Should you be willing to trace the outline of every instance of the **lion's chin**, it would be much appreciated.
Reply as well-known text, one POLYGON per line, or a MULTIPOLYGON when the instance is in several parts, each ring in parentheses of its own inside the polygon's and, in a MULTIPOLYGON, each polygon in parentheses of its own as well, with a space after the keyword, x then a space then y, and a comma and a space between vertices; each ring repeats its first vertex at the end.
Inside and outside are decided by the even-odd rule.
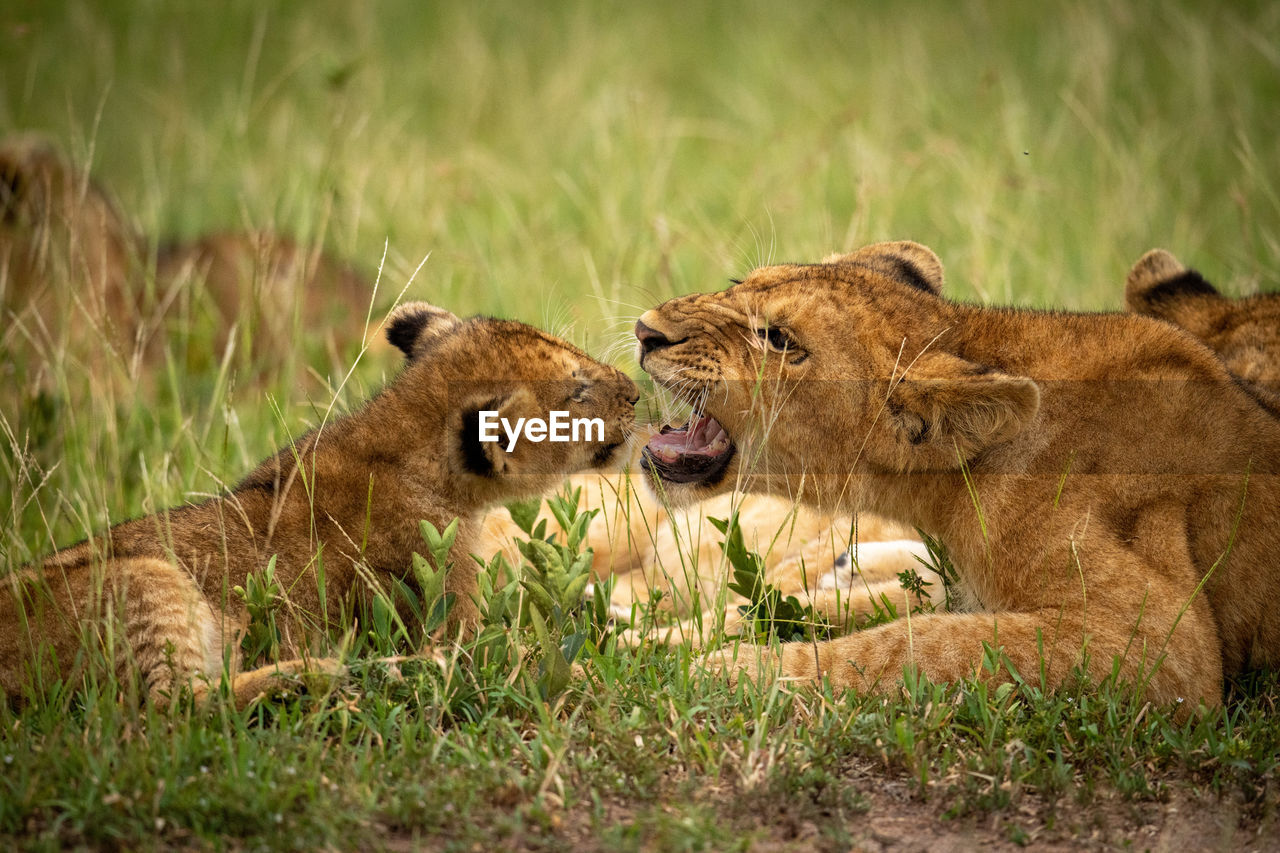
POLYGON ((643 450, 641 466, 663 485, 669 484, 713 487, 722 481, 736 453, 736 447, 728 433, 720 423, 708 415, 696 416, 682 427, 667 426, 653 436, 643 450))

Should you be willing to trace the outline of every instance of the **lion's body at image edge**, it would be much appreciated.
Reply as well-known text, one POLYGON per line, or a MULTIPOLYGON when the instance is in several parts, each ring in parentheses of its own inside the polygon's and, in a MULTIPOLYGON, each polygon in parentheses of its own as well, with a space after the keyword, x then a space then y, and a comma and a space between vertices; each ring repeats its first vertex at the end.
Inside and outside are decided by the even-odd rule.
POLYGON ((1258 293, 1233 299, 1223 295, 1196 271, 1185 267, 1167 251, 1155 249, 1148 252, 1134 264, 1126 280, 1125 303, 1129 311, 1171 322, 1190 333, 1219 355, 1230 372, 1248 381, 1262 384, 1274 391, 1280 389, 1280 293, 1258 293))
MULTIPOLYGON (((889 685, 911 664, 937 680, 956 680, 980 671, 986 647, 1000 648, 1023 678, 1059 686, 1081 665, 1095 680, 1107 677, 1118 658, 1121 674, 1155 700, 1219 701, 1225 675, 1280 659, 1280 618, 1267 603, 1280 581, 1279 485, 1280 425, 1206 347, 1173 326, 1137 316, 1023 311, 956 304, 941 298, 941 263, 917 243, 879 244, 820 264, 764 267, 727 291, 676 298, 642 315, 640 322, 657 336, 645 345, 644 367, 659 381, 701 400, 738 444, 733 463, 715 484, 664 485, 669 493, 692 500, 732 488, 795 496, 825 508, 868 509, 941 536, 960 572, 970 612, 922 616, 824 643, 784 646, 780 657, 782 674, 798 677, 828 676, 840 686, 868 687, 889 685), (789 345, 778 353, 768 348, 767 327, 785 334, 789 345)), ((740 649, 730 667, 752 671, 751 650, 740 649)))

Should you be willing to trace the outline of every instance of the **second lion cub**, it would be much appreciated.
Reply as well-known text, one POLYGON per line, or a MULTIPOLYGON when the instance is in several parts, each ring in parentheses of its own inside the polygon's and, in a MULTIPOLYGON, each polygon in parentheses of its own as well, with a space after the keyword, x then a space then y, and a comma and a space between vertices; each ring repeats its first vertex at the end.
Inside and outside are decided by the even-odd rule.
MULTIPOLYGON (((0 687, 8 698, 19 698, 36 673, 47 681, 73 675, 83 650, 98 646, 124 674, 136 668, 152 698, 160 701, 189 680, 198 695, 221 676, 228 648, 237 704, 251 700, 271 673, 235 673, 238 643, 248 623, 247 611, 230 590, 276 559, 276 577, 287 600, 281 624, 283 656, 305 654, 313 627, 340 618, 345 599, 373 594, 399 578, 411 583, 411 553, 422 548, 417 526, 423 518, 442 528, 455 518, 460 521, 445 589, 455 594, 449 628, 466 630, 476 619, 476 566, 468 554, 485 508, 517 496, 540 494, 573 472, 624 460, 638 393, 631 379, 556 338, 521 323, 485 318, 462 319, 423 302, 399 307, 388 320, 388 339, 408 357, 400 375, 357 411, 307 434, 265 460, 228 495, 117 525, 103 535, 55 553, 42 564, 0 578, 0 687), (482 441, 478 425, 483 411, 514 421, 562 412, 601 424, 580 441, 521 441, 514 446, 482 441)), ((298 661, 281 668, 303 669, 298 661)))

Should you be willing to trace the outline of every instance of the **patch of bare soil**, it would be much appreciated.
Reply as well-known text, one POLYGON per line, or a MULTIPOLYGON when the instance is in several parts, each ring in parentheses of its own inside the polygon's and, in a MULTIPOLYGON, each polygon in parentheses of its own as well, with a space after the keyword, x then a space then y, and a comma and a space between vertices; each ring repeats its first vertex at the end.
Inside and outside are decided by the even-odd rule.
POLYGON ((905 783, 886 782, 877 789, 865 779, 862 785, 869 811, 845 828, 853 838, 852 850, 909 853, 916 851, 1010 851, 1026 849, 1045 851, 1109 850, 1160 851, 1280 851, 1280 831, 1273 802, 1266 816, 1227 799, 1196 792, 1188 786, 1171 783, 1167 802, 1132 802, 1110 791, 1097 791, 1087 804, 1077 803, 1069 796, 1050 805, 1037 795, 1022 795, 1014 806, 983 815, 946 819, 943 807, 913 796, 905 783))
MULTIPOLYGON (((1039 795, 1022 793, 1006 808, 954 818, 947 815, 948 804, 942 796, 919 797, 914 784, 870 761, 860 761, 848 769, 843 780, 848 787, 836 797, 782 797, 732 789, 736 786, 710 784, 696 791, 674 795, 665 811, 675 816, 687 810, 692 799, 717 814, 721 828, 733 827, 734 832, 707 839, 707 850, 735 848, 744 839, 750 839, 747 849, 769 853, 816 850, 909 853, 948 853, 952 851, 1071 851, 1120 850, 1189 853, 1204 851, 1280 851, 1280 801, 1247 804, 1195 789, 1189 780, 1167 779, 1163 801, 1132 801, 1111 790, 1097 790, 1082 804, 1072 792, 1051 803, 1039 795)), ((586 809, 564 814, 565 849, 600 849, 590 815, 586 809)), ((626 802, 604 803, 603 818, 607 824, 628 824, 638 812, 626 802)), ((640 844, 643 849, 664 849, 660 840, 651 845, 640 844)))
MULTIPOLYGON (((1146 851, 1176 853, 1208 851, 1280 851, 1280 799, 1249 803, 1199 790, 1188 779, 1165 779, 1162 801, 1134 801, 1107 789, 1097 789, 1085 802, 1072 791, 1052 802, 1035 793, 1018 793, 1008 807, 953 817, 946 814, 954 801, 939 793, 923 798, 910 780, 870 760, 854 760, 843 772, 837 790, 791 794, 748 788, 722 780, 697 782, 668 775, 656 797, 651 790, 631 801, 616 794, 602 797, 578 790, 569 809, 561 809, 543 799, 540 805, 524 797, 497 810, 542 814, 538 821, 517 821, 523 828, 471 846, 473 850, 498 849, 522 851, 617 851, 619 846, 600 837, 606 827, 629 827, 621 848, 660 851, 669 849, 748 850, 763 853, 799 853, 803 851, 863 851, 867 853, 932 853, 1035 851, 1146 851)), ((430 833, 428 838, 382 838, 378 846, 391 850, 437 850, 456 845, 456 840, 430 833)))

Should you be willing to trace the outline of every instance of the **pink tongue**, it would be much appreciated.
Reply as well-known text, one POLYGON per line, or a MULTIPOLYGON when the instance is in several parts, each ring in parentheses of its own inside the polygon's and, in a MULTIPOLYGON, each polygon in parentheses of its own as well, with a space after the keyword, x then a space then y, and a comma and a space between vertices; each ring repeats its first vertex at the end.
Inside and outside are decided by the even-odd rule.
POLYGON ((727 437, 723 429, 712 417, 702 417, 684 428, 665 431, 652 437, 647 444, 652 451, 667 451, 663 455, 695 453, 718 452, 719 448, 711 446, 722 436, 727 437))
POLYGON ((709 417, 704 417, 699 419, 693 427, 692 445, 697 448, 702 448, 710 444, 715 435, 722 431, 718 423, 709 417))

